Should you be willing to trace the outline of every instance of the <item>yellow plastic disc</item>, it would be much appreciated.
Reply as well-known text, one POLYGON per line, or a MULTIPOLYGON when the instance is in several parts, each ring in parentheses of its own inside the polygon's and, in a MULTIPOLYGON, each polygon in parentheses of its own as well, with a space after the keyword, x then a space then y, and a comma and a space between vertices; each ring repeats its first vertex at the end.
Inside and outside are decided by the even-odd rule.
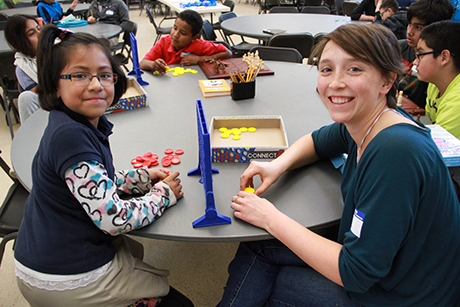
POLYGON ((248 130, 248 132, 256 132, 256 128, 254 127, 249 127, 248 130))
POLYGON ((241 138, 240 135, 234 135, 232 136, 233 140, 239 140, 241 138))
POLYGON ((228 131, 229 130, 225 127, 221 127, 220 129, 219 127, 219 132, 222 132, 223 133, 228 131))
POLYGON ((245 192, 254 193, 255 192, 254 188, 250 187, 246 187, 244 190, 245 192))
POLYGON ((248 128, 246 127, 241 127, 239 130, 242 132, 247 132, 248 130, 248 128))
POLYGON ((220 137, 225 139, 229 137, 231 135, 227 133, 223 133, 220 135, 222 136, 220 137))

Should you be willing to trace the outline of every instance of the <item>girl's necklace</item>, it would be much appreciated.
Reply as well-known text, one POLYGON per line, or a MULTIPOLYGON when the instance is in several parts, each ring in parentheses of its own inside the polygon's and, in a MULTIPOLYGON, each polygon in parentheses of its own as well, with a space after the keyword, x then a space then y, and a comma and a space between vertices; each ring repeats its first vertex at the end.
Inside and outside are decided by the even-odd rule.
POLYGON ((360 144, 357 149, 357 164, 360 154, 360 150, 365 140, 375 125, 384 113, 388 111, 390 111, 393 109, 388 108, 384 110, 383 110, 374 121, 364 136, 360 144))

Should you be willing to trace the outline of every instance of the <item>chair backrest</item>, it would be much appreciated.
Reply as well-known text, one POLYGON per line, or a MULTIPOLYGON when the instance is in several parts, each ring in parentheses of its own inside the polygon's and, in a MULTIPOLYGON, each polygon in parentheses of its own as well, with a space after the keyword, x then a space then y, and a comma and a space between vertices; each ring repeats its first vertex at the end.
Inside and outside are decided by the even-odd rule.
POLYGON ((4 28, 6 24, 8 17, 6 14, 0 12, 0 30, 4 30, 4 28))
POLYGON ((330 10, 328 7, 324 6, 306 6, 302 8, 301 13, 305 13, 320 14, 330 14, 330 10))
POLYGON ((9 51, 0 53, 0 86, 3 88, 4 92, 11 96, 12 93, 14 95, 10 98, 16 98, 19 94, 17 86, 17 78, 15 73, 16 67, 14 64, 15 59, 14 54, 16 53, 12 50, 9 51))
POLYGON ((302 56, 298 50, 293 48, 281 47, 261 46, 251 48, 250 52, 253 53, 258 51, 259 57, 263 60, 283 61, 287 62, 302 63, 302 56))
POLYGON ((359 2, 353 1, 348 1, 346 0, 342 2, 342 9, 343 15, 348 16, 350 16, 353 11, 359 4, 359 2))
POLYGON ((314 38, 311 34, 306 32, 307 33, 296 33, 290 34, 284 33, 275 35, 268 41, 268 46, 283 47, 288 47, 297 49, 301 54, 303 58, 309 58, 314 42, 314 38))
POLYGON ((9 9, 12 9, 16 7, 16 6, 12 0, 4 0, 4 2, 9 9))
POLYGON ((214 41, 218 38, 217 37, 214 31, 213 25, 207 20, 204 20, 203 23, 202 31, 201 32, 202 36, 205 40, 214 41))
POLYGON ((269 11, 270 14, 275 13, 299 13, 297 7, 289 6, 274 6, 276 7, 272 7, 269 11))
POLYGON ((338 14, 338 9, 337 0, 324 0, 323 5, 327 5, 330 10, 331 14, 338 14))
POLYGON ((2 202, 0 209, 0 237, 3 237, 0 243, 0 265, 1 263, 6 243, 11 240, 15 239, 23 218, 24 207, 29 194, 25 188, 21 184, 18 180, 10 175, 10 168, 0 155, 0 166, 13 182, 9 189, 7 194, 2 202))
POLYGON ((131 42, 130 33, 133 33, 135 37, 136 36, 138 28, 138 24, 132 21, 127 21, 124 34, 123 36, 123 40, 126 45, 131 46, 131 42))
POLYGON ((157 30, 157 26, 154 19, 154 16, 148 5, 144 5, 146 6, 144 7, 150 22, 154 26, 155 30, 157 30))
POLYGON ((323 0, 301 0, 299 1, 301 6, 321 6, 323 2, 323 0))
POLYGON ((225 0, 223 3, 223 5, 230 7, 230 11, 233 12, 235 5, 235 1, 233 0, 225 0))
POLYGON ((226 20, 237 17, 236 13, 232 12, 228 12, 228 13, 221 14, 219 17, 219 22, 221 23, 226 20))

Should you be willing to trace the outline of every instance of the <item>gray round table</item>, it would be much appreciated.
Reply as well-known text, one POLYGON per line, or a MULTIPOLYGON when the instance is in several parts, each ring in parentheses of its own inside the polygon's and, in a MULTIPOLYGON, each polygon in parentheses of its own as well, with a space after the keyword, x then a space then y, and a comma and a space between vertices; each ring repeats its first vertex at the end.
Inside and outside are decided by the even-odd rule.
MULTIPOLYGON (((186 152, 181 157, 182 162, 169 168, 179 171, 183 186, 184 196, 174 207, 167 209, 164 215, 152 224, 132 233, 139 236, 173 240, 194 241, 243 241, 272 238, 267 232, 233 217, 233 211, 230 207, 231 197, 239 191, 239 177, 247 167, 248 163, 212 163, 221 173, 213 175, 213 190, 217 212, 232 218, 232 224, 199 228, 192 228, 192 222, 205 214, 205 197, 203 185, 198 181, 199 177, 189 177, 186 173, 198 166, 198 150, 196 100, 202 100, 208 126, 213 116, 260 115, 282 115, 290 145, 302 136, 332 121, 316 90, 317 69, 310 66, 281 62, 266 62, 275 75, 258 77, 256 81, 256 95, 254 99, 233 101, 230 96, 203 98, 197 81, 206 77, 198 66, 190 67, 199 70, 197 74, 185 74, 175 78, 169 73, 163 76, 144 73, 142 78, 151 84, 144 87, 150 107, 107 115, 114 126, 114 132, 110 139, 116 169, 132 168, 130 160, 149 151, 158 154, 161 160, 165 148, 182 149, 186 152)), ((280 210, 307 227, 316 227, 340 220, 343 204, 340 188, 341 172, 335 169, 330 161, 322 161, 285 174, 262 196, 273 202, 280 210)), ((12 164, 20 180, 28 188, 32 188, 31 164, 48 118, 48 112, 38 110, 19 129, 13 141, 11 152, 12 164)))
MULTIPOLYGON (((1 12, 9 16, 11 16, 15 14, 25 14, 30 15, 37 16, 37 6, 27 6, 25 7, 20 7, 12 9, 7 9, 1 10, 1 12)), ((78 4, 75 10, 74 9, 74 14, 78 14, 87 12, 89 10, 90 4, 91 3, 78 3, 78 4)), ((61 6, 63 10, 63 12, 65 12, 69 9, 71 4, 62 4, 61 2, 61 6)))
POLYGON ((224 30, 241 35, 267 41, 273 36, 262 31, 265 29, 278 29, 285 30, 288 34, 297 33, 308 32, 314 35, 321 33, 330 33, 338 27, 348 23, 351 21, 350 17, 344 16, 315 14, 294 13, 290 14, 268 14, 250 15, 233 18, 223 21, 221 26, 224 30))

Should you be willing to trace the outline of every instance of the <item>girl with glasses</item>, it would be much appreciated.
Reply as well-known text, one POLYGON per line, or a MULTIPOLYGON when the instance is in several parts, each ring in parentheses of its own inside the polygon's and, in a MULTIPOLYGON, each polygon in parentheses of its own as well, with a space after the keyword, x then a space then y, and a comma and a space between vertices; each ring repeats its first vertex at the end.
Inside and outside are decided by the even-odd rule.
POLYGON ((104 115, 106 109, 117 102, 126 90, 127 80, 104 42, 86 33, 72 33, 63 31, 52 25, 47 25, 42 29, 37 52, 38 78, 38 93, 41 107, 50 112, 48 125, 42 138, 32 166, 33 186, 25 207, 24 217, 18 236, 15 251, 16 272, 19 289, 31 306, 127 306, 141 300, 140 305, 157 306, 170 289, 167 279, 168 272, 153 267, 143 262, 143 246, 123 234, 151 223, 159 217, 183 195, 178 173, 159 168, 155 169, 144 168, 119 172, 115 171, 108 139, 113 126, 104 115), (120 199, 118 193, 144 195, 127 200, 120 199))

